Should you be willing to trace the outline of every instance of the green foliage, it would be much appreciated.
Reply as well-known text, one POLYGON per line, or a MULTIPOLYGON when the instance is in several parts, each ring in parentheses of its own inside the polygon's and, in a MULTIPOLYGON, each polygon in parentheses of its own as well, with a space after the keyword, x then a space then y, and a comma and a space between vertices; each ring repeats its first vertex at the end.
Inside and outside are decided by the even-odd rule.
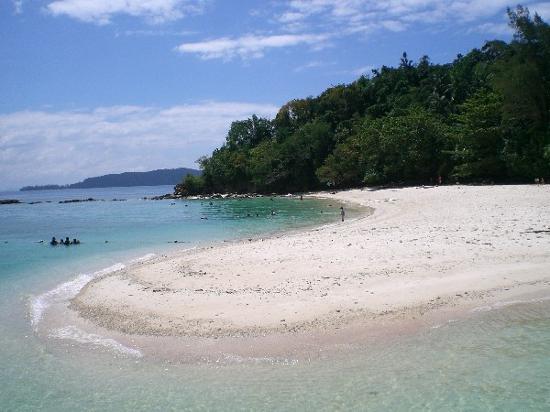
POLYGON ((365 171, 365 183, 402 183, 425 182, 433 181, 446 167, 446 156, 444 152, 448 141, 447 128, 436 116, 424 109, 413 109, 409 112, 401 116, 390 116, 370 122, 366 122, 360 134, 362 142, 365 171))
POLYGON ((505 132, 503 154, 510 177, 527 178, 546 176, 550 173, 550 164, 543 154, 550 143, 550 28, 537 14, 532 19, 527 8, 518 5, 516 11, 508 10, 510 24, 515 30, 514 40, 499 60, 495 62, 493 88, 503 96, 502 119, 502 128, 505 132))
POLYGON ((233 150, 253 147, 265 140, 271 139, 273 132, 272 123, 268 120, 253 115, 252 118, 242 121, 236 121, 232 123, 226 139, 226 146, 233 150))
POLYGON ((455 117, 456 121, 454 133, 455 146, 454 153, 455 166, 452 173, 453 177, 461 181, 489 179, 495 180, 506 176, 506 166, 503 160, 504 131, 502 127, 502 98, 493 92, 485 91, 479 91, 459 107, 459 114, 455 117))
POLYGON ((196 194, 202 194, 205 189, 205 183, 203 177, 199 175, 194 175, 188 174, 180 184, 176 185, 175 192, 184 196, 196 194))
POLYGON ((373 120, 366 120, 357 135, 338 145, 328 157, 317 173, 320 180, 329 186, 342 187, 356 186, 361 184, 374 185, 386 183, 404 183, 432 181, 445 167, 447 155, 443 153, 447 142, 447 127, 437 117, 423 109, 413 109, 400 116, 389 116, 373 120))
POLYGON ((350 84, 333 86, 318 96, 293 100, 283 105, 273 120, 255 117, 232 123, 224 144, 210 156, 198 159, 203 173, 201 180, 187 178, 182 184, 187 193, 214 192, 281 192, 313 190, 330 187, 342 188, 363 185, 429 183, 441 176, 444 180, 479 181, 525 181, 537 177, 550 178, 550 27, 537 15, 531 17, 527 8, 520 6, 509 11, 510 24, 515 30, 514 40, 510 43, 491 41, 448 64, 432 64, 426 55, 415 64, 404 52, 398 66, 394 68, 384 66, 350 84))

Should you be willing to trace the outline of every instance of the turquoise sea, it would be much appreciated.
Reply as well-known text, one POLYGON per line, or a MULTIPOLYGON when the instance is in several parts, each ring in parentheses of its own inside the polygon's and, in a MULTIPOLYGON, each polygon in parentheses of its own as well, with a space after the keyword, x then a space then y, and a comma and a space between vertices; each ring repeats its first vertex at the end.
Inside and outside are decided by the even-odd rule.
POLYGON ((337 206, 322 201, 279 197, 237 200, 150 201, 142 198, 170 192, 170 186, 101 189, 0 193, 0 198, 16 198, 28 203, 0 206, 0 411, 67 411, 86 410, 107 411, 230 410, 357 410, 388 411, 496 410, 501 411, 550 410, 550 301, 543 299, 516 303, 478 312, 468 318, 387 342, 357 346, 307 362, 266 358, 238 359, 222 364, 177 364, 154 361, 118 349, 115 342, 104 341, 98 336, 70 340, 36 335, 35 329, 48 305, 76 288, 102 270, 153 254, 159 255, 175 248, 184 248, 331 222, 338 218, 337 206), (77 238, 83 242, 77 246, 48 246, 51 236, 77 238), (61 204, 60 200, 93 198, 99 201, 61 204))

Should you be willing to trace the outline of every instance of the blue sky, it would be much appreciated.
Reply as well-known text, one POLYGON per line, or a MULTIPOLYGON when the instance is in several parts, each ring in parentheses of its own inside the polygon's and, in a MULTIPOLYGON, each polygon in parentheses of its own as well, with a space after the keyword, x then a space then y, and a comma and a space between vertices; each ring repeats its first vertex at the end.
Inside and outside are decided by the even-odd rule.
MULTIPOLYGON (((449 62, 459 53, 464 53, 490 39, 510 39, 505 10, 516 3, 500 0, 282 0, 276 1, 182 0, 0 0, 0 189, 15 188, 25 184, 70 183, 89 176, 114 172, 147 170, 166 167, 193 166, 196 159, 220 144, 231 121, 257 114, 272 118, 279 106, 288 100, 317 94, 331 85, 349 82, 381 65, 396 65, 405 50, 414 61, 426 53, 433 62, 449 62)), ((526 1, 525 5, 546 19, 550 18, 550 2, 526 1)))

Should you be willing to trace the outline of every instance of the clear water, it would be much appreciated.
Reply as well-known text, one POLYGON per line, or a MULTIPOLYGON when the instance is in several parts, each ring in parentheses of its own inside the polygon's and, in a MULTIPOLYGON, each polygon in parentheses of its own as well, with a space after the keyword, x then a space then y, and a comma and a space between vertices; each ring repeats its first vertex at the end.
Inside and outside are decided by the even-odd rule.
POLYGON ((394 342, 357 347, 310 362, 273 362, 269 359, 252 359, 226 364, 175 365, 121 355, 108 349, 68 350, 72 343, 45 342, 34 335, 29 316, 29 299, 81 274, 152 252, 159 253, 176 246, 171 242, 178 240, 188 247, 201 243, 254 235, 295 227, 299 224, 323 223, 337 218, 336 210, 324 203, 288 199, 199 202, 143 201, 141 197, 167 192, 170 188, 132 188, 100 190, 0 194, 0 198, 16 197, 26 201, 80 198, 128 198, 126 202, 97 202, 70 204, 48 203, 0 206, 0 410, 12 411, 137 410, 377 410, 383 411, 418 410, 550 410, 550 302, 544 300, 514 305, 476 314, 472 318, 398 339, 394 342), (46 242, 52 235, 78 237, 84 243, 75 247, 49 247, 46 242), (271 217, 271 209, 277 209, 277 214, 271 217))

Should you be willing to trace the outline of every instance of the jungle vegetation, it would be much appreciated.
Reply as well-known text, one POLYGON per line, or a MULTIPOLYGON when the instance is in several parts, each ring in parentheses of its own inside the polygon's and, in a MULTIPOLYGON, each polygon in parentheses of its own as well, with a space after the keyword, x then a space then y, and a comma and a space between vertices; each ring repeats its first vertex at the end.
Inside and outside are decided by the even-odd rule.
POLYGON ((398 67, 383 67, 348 84, 331 87, 318 96, 293 100, 283 105, 273 120, 256 117, 233 122, 223 145, 208 156, 198 160, 202 176, 189 176, 175 188, 177 192, 184 195, 219 192, 238 192, 281 193, 372 185, 432 184, 441 177, 444 182, 532 182, 535 177, 550 177, 550 26, 537 15, 531 16, 526 6, 508 10, 509 22, 514 31, 512 42, 490 41, 447 64, 433 64, 426 55, 414 63, 404 52, 398 67))

